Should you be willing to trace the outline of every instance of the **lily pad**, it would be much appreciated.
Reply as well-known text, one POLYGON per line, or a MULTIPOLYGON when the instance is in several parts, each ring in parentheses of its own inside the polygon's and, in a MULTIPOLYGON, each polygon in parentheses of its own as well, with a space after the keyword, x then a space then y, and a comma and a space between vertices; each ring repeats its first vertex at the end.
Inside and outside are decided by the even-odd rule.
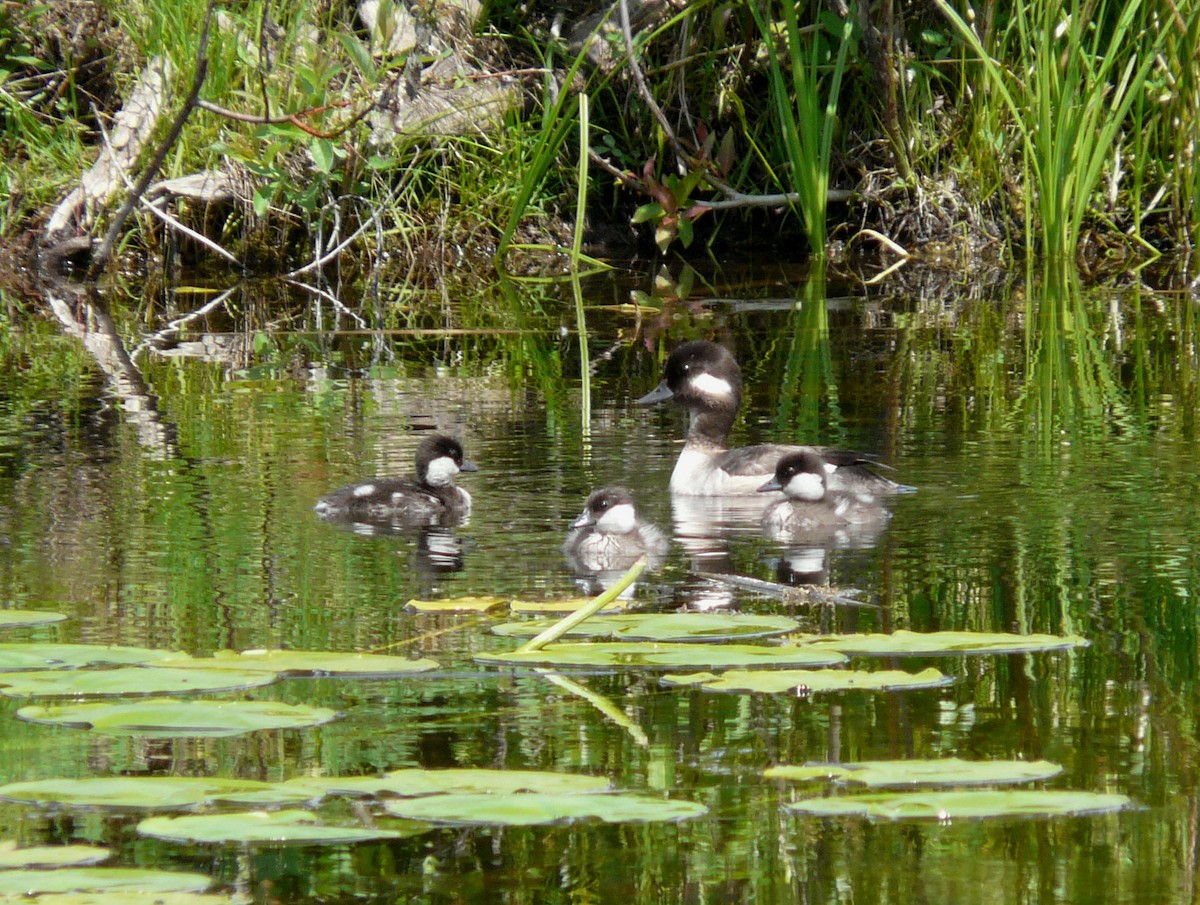
POLYGON ((487 652, 474 655, 477 661, 495 665, 608 669, 642 669, 653 670, 687 668, 698 669, 728 669, 751 667, 762 669, 829 666, 844 662, 846 657, 834 651, 818 651, 797 647, 774 647, 750 645, 726 645, 690 643, 607 642, 603 643, 563 643, 549 644, 537 651, 487 652))
POLYGON ((10 609, 0 610, 0 628, 32 626, 60 622, 69 618, 64 614, 47 611, 10 609))
POLYGON ((255 731, 316 726, 337 719, 338 712, 330 708, 265 701, 195 701, 170 698, 154 698, 130 702, 106 702, 30 705, 17 710, 17 717, 31 722, 63 725, 94 730, 112 735, 150 737, 213 737, 237 735, 255 731))
POLYGON ((295 804, 321 797, 321 790, 284 783, 275 784, 249 780, 214 778, 157 776, 117 776, 109 777, 60 778, 12 783, 0 787, 0 799, 35 805, 58 805, 131 809, 157 809, 190 807, 217 801, 249 803, 295 804))
POLYGON ((706 806, 693 802, 625 794, 586 795, 560 795, 540 793, 520 793, 511 795, 467 794, 451 794, 384 802, 384 807, 392 815, 406 819, 455 824, 521 826, 596 821, 611 823, 691 820, 708 812, 706 806))
POLYGON ((848 655, 869 656, 916 656, 1021 653, 1071 649, 1086 646, 1091 642, 1079 636, 1059 636, 1044 634, 987 633, 983 632, 949 631, 926 633, 898 630, 889 634, 855 634, 799 636, 794 643, 821 649, 839 651, 848 655))
POLYGON ((201 874, 132 868, 100 867, 78 867, 80 868, 45 870, 18 870, 0 871, 0 895, 25 896, 39 896, 50 893, 97 891, 162 893, 203 891, 213 884, 212 878, 201 874))
MULTIPOLYGON (((786 616, 704 613, 632 614, 592 617, 566 633, 565 638, 610 638, 621 641, 687 642, 712 642, 779 635, 794 631, 800 626, 796 620, 786 616)), ((522 638, 533 637, 554 624, 554 620, 533 620, 495 626, 492 630, 497 635, 522 638)))
POLYGON ((868 672, 851 670, 788 670, 784 671, 732 670, 720 675, 705 673, 664 675, 661 680, 665 685, 696 685, 706 691, 772 693, 792 692, 800 695, 857 690, 893 691, 935 688, 951 684, 955 680, 935 669, 930 668, 915 674, 894 670, 868 672))
POLYGON ((0 844, 0 869, 27 868, 56 868, 97 864, 109 858, 112 854, 108 848, 85 845, 35 846, 23 848, 18 848, 11 844, 0 844))
POLYGON ((1130 798, 1119 794, 1075 791, 1027 790, 988 790, 886 793, 813 799, 788 804, 787 808, 795 813, 816 816, 863 816, 879 820, 939 820, 1027 817, 1049 817, 1103 813, 1121 810, 1130 806, 1130 798))
MULTIPOLYGON (((575 612, 581 607, 590 603, 593 598, 582 597, 559 600, 533 601, 512 600, 510 604, 510 611, 515 614, 565 614, 575 612)), ((618 613, 628 608, 629 602, 618 599, 614 601, 610 607, 600 613, 618 613)))
POLYGON ((826 778, 878 787, 923 785, 928 786, 991 785, 1045 781, 1063 772, 1061 766, 1044 760, 1034 761, 1001 760, 985 761, 968 761, 956 758, 871 761, 849 764, 808 765, 796 767, 783 765, 766 769, 763 775, 768 778, 807 780, 817 778, 826 778))
POLYGON ((277 679, 274 673, 233 669, 207 670, 176 668, 123 667, 103 670, 66 670, 0 673, 0 693, 8 696, 61 697, 136 696, 145 695, 211 692, 250 688, 271 684, 277 679))
POLYGON ((406 767, 380 775, 333 778, 313 778, 303 777, 291 780, 287 784, 326 794, 381 795, 412 797, 445 794, 506 794, 538 792, 548 794, 583 794, 605 792, 611 789, 610 781, 602 776, 536 771, 491 769, 448 769, 430 770, 406 767))
POLYGON ((175 657, 152 665, 156 668, 166 668, 208 670, 223 670, 232 669, 264 672, 290 677, 331 676, 354 677, 376 677, 434 670, 440 665, 431 659, 414 659, 409 657, 361 653, 345 653, 329 651, 306 651, 267 649, 241 651, 219 651, 209 658, 175 657))
POLYGON ((485 613, 506 606, 511 602, 509 598, 490 596, 469 596, 450 599, 433 601, 414 599, 407 601, 406 609, 421 613, 485 613))
POLYGON ((359 842, 402 837, 400 832, 370 827, 323 824, 314 812, 303 810, 285 810, 274 812, 257 811, 240 813, 150 817, 141 821, 137 827, 138 833, 145 836, 175 841, 201 843, 263 843, 280 844, 289 843, 322 844, 359 842))
POLYGON ((100 665, 137 665, 177 655, 171 651, 112 645, 43 643, 2 643, 0 647, 0 671, 63 669, 100 665))

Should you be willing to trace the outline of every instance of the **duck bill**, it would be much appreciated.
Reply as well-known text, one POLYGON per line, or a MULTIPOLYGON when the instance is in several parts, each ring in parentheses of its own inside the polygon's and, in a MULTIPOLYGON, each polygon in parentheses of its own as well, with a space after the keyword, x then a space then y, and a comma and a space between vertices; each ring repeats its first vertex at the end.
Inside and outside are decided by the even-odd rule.
POLYGON ((771 479, 758 488, 758 492, 763 492, 782 491, 784 487, 774 478, 771 479))
POLYGON ((575 520, 571 522, 570 527, 572 529, 582 528, 594 525, 595 522, 588 510, 585 508, 575 520))
POLYGON ((650 405, 666 401, 672 398, 674 394, 668 386, 664 379, 655 389, 635 401, 636 405, 650 405))
POLYGON ((460 471, 465 472, 476 472, 480 469, 472 462, 465 460, 460 464, 460 471))

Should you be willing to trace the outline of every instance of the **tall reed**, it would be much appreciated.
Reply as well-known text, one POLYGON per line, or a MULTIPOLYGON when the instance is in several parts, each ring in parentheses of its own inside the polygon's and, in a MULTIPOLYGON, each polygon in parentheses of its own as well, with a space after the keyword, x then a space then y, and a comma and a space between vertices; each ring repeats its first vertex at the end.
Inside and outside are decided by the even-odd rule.
POLYGON ((822 26, 801 33, 794 2, 784 0, 782 4, 783 32, 787 55, 786 61, 776 52, 778 21, 770 20, 754 2, 750 7, 767 48, 772 102, 778 116, 779 136, 787 157, 788 177, 786 187, 797 195, 796 205, 805 225, 812 254, 822 261, 825 257, 827 202, 832 141, 837 121, 838 97, 845 69, 852 28, 849 20, 838 20, 836 58, 826 84, 822 101, 822 72, 832 54, 822 26), (790 81, 785 72, 785 61, 790 72, 790 81))

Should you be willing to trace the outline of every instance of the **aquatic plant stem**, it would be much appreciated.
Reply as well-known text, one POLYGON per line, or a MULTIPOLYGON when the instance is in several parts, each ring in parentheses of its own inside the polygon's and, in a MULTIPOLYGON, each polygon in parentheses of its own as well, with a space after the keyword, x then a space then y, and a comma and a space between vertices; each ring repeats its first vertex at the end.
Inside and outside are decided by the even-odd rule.
POLYGON ((526 653, 536 651, 557 640, 573 628, 599 612, 616 599, 640 576, 647 566, 648 560, 646 556, 641 556, 613 586, 592 600, 536 636, 518 649, 517 653, 526 653))

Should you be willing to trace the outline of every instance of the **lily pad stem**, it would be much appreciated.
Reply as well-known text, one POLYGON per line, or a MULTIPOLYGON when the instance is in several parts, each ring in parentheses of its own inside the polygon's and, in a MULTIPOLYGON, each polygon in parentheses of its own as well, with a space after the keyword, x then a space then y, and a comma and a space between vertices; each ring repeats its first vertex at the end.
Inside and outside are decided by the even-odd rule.
POLYGON ((536 651, 557 640, 577 625, 599 612, 620 596, 641 574, 647 566, 647 557, 642 555, 615 584, 597 597, 579 608, 533 638, 518 649, 519 654, 536 651))

